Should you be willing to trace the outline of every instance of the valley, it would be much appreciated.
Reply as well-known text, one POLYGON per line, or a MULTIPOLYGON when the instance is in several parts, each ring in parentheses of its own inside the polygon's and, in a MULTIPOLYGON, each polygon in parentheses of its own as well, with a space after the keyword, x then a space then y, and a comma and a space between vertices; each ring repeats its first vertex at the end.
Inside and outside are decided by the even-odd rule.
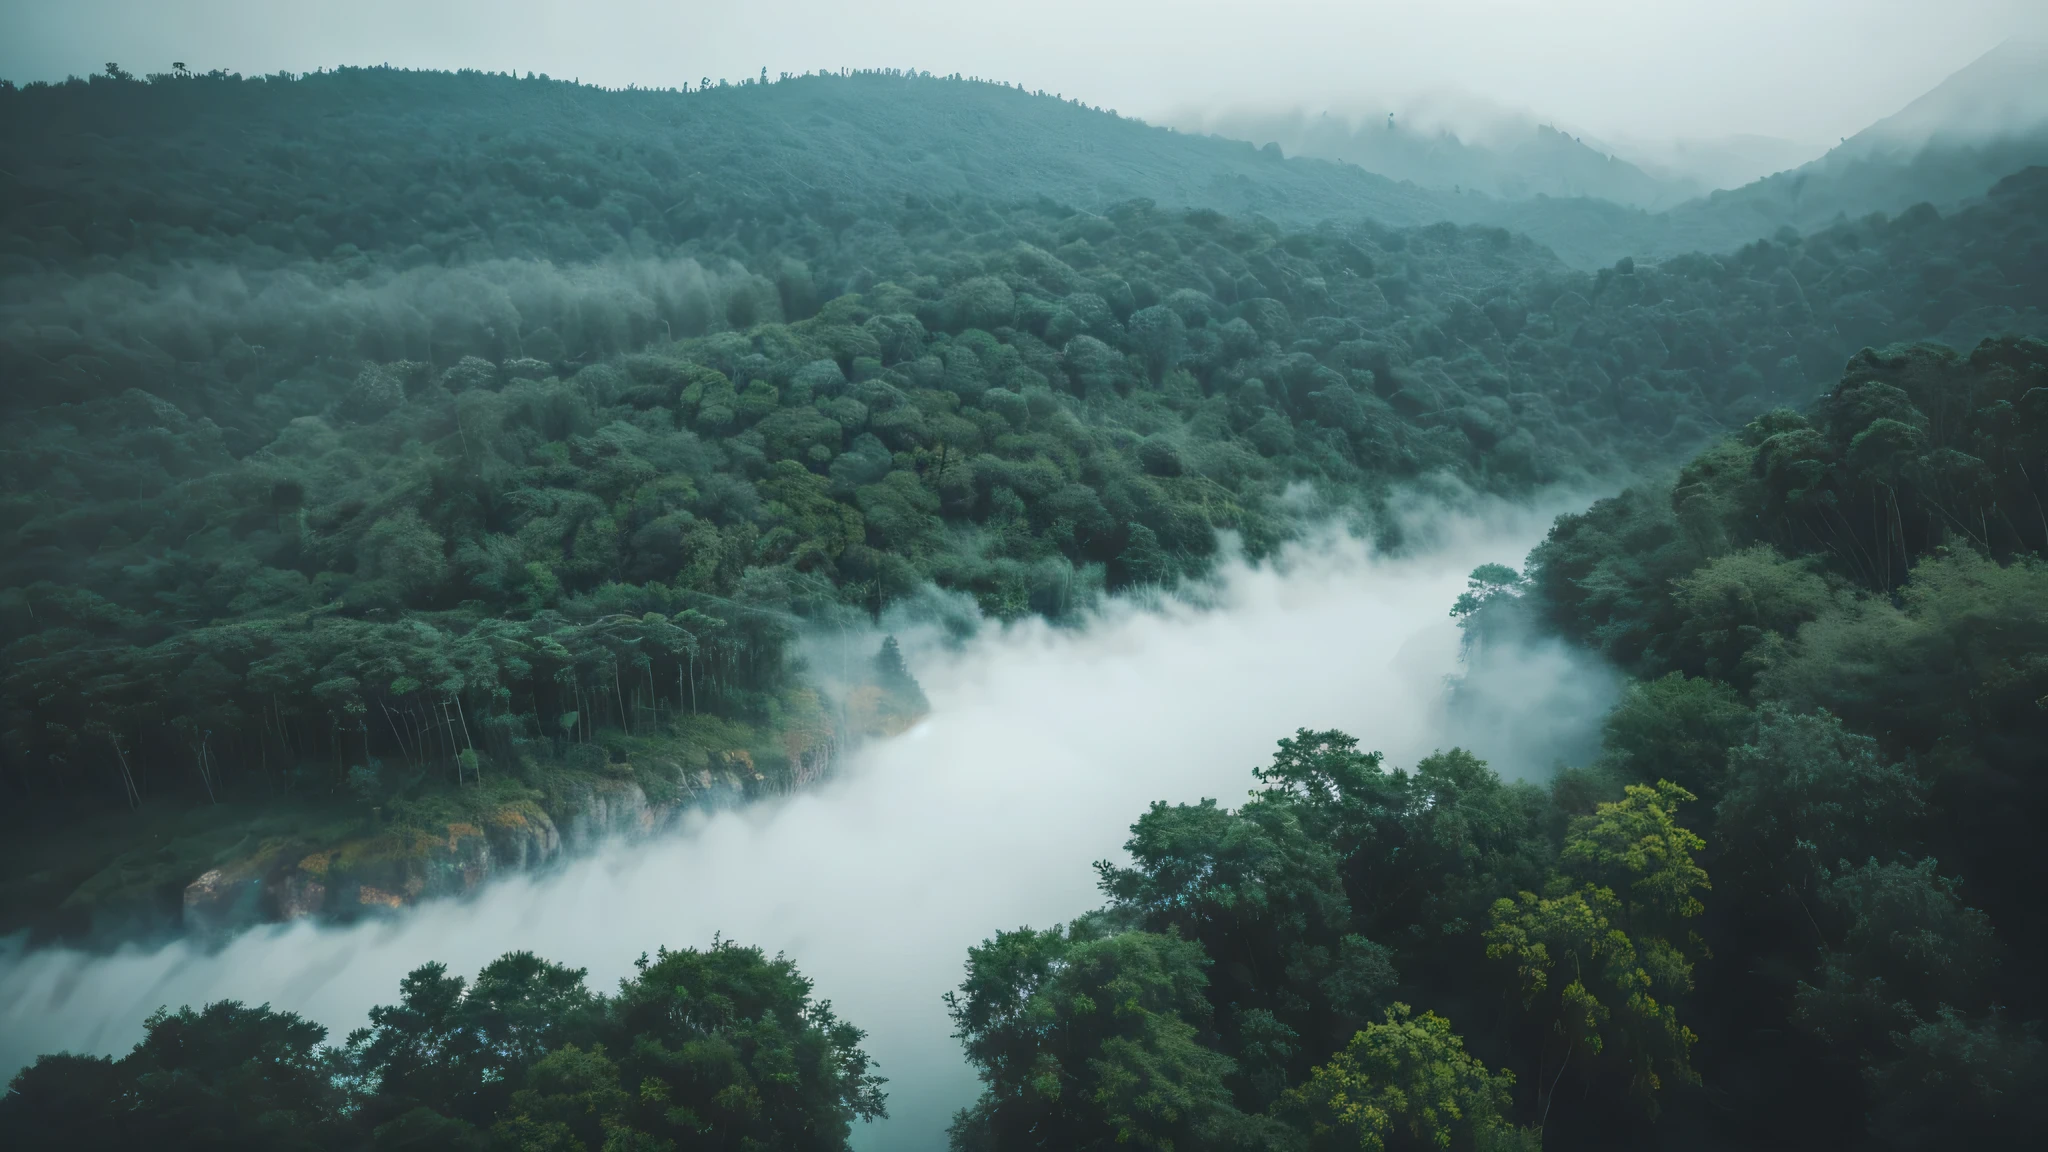
POLYGON ((1247 113, 1182 132, 1006 82, 891 68, 616 91, 530 74, 355 68, 254 76, 176 71, 0 87, 0 828, 0 1123, 31 1147, 578 1148, 1511 1148, 2009 1145, 2043 1126, 2041 825, 2048 467, 2048 139, 2024 99, 1983 111, 2035 58, 2009 44, 1811 165, 1703 196, 1556 132, 1518 147, 1247 113))

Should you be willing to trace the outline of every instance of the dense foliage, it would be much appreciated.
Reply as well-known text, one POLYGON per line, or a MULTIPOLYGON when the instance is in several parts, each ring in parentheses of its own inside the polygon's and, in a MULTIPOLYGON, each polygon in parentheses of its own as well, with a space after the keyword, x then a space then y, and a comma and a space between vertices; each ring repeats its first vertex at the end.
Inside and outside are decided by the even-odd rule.
POLYGON ((1719 949, 1740 948, 1750 967, 1725 970, 1720 1045, 1732 1079, 1765 1100, 1798 1085, 1810 1115, 1853 1129, 1860 1099, 1872 1110, 1872 1132, 1925 1140, 1934 1117, 1985 1125, 1983 1139, 2042 1121, 2021 1106, 2044 1074, 2038 1044, 2014 1024, 2047 1012, 2037 975, 2048 962, 2047 878, 2030 842, 2048 816, 2040 753, 2047 744, 2048 569, 2048 345, 2001 339, 1963 356, 1935 345, 1867 352, 1851 361, 1840 385, 1803 414, 1773 411, 1695 459, 1667 486, 1634 490, 1561 521, 1531 557, 1528 611, 1624 664, 1644 680, 1611 720, 1611 749, 1628 775, 1683 765, 1717 813, 1710 832, 1742 897, 1723 917, 1719 949), (1835 1092, 1814 1090, 1815 1067, 1836 1075, 1835 1092))
POLYGON ((15 1077, 0 1105, 0 1125, 13 1149, 237 1149, 518 1150, 645 1152, 682 1148, 764 1152, 826 1152, 847 1147, 853 1122, 884 1115, 883 1085, 860 1046, 864 1034, 810 996, 810 984, 789 961, 722 940, 706 950, 658 951, 609 997, 587 991, 582 973, 521 953, 506 954, 468 982, 428 963, 402 980, 399 1003, 371 1009, 370 1022, 338 1047, 324 1045, 325 1029, 293 1014, 229 1001, 152 1015, 142 1041, 121 1059, 47 1055, 15 1077))
POLYGON ((1131 828, 1131 868, 1100 864, 1106 906, 1061 930, 1004 932, 972 950, 953 1016, 986 1091, 953 1129, 956 1149, 1138 1146, 1163 1148, 1878 1147, 2022 1146, 2048 1129, 2040 973, 2048 964, 2048 903, 2033 837, 2048 819, 2039 753, 2047 746, 2048 522, 2048 344, 2003 339, 1964 355, 1927 345, 1864 353, 1806 414, 1776 409, 1698 455, 1667 485, 1635 489, 1560 520, 1523 575, 1502 564, 1482 566, 1452 610, 1480 646, 1544 627, 1600 650, 1640 677, 1607 719, 1602 757, 1541 787, 1506 783, 1459 749, 1393 771, 1341 733, 1299 732, 1258 775, 1266 787, 1241 807, 1157 804, 1131 828))
POLYGON ((1535 1116, 1565 1141, 1639 1138, 1667 1088, 1693 1083, 1693 1032, 1674 1007, 1692 987, 1696 945, 1687 923, 1701 913, 1700 841, 1675 820, 1692 796, 1671 783, 1633 787, 1612 801, 1586 802, 1581 792, 1508 783, 1460 748, 1393 770, 1344 733, 1300 731, 1258 775, 1265 787, 1242 807, 1156 804, 1132 829, 1130 868, 1099 864, 1107 906, 1061 930, 1005 932, 970 951, 967 980, 949 1000, 960 1035, 987 1088, 953 1128, 955 1148, 1141 1148, 1521 1148, 1539 1141, 1517 1116, 1535 1116), (1484 1032, 1460 1037, 1450 1019, 1483 1020, 1484 1032))
MULTIPOLYGON (((1306 233, 1132 202, 1099 216, 1042 202, 809 200, 768 209, 742 185, 721 186, 728 207, 679 232, 599 218, 481 158, 469 200, 425 212, 397 179, 361 188, 295 170, 350 151, 327 137, 299 161, 266 160, 247 213, 146 222, 179 198, 142 196, 133 231, 67 250, 61 222, 11 233, 42 271, 9 278, 5 516, 18 544, 5 557, 9 787, 43 795, 90 790, 111 801, 336 790, 374 761, 462 777, 461 755, 508 767, 522 747, 666 725, 706 710, 776 726, 790 706, 782 648, 791 620, 854 607, 874 612, 928 582, 972 592, 989 612, 1063 614, 1103 587, 1164 580, 1204 562, 1219 529, 1240 532, 1255 555, 1289 531, 1277 495, 1303 479, 1350 500, 1435 473, 1509 493, 1609 464, 1653 461, 1784 399, 1803 400, 1853 347, 1894 336, 2040 328, 2041 173, 1946 221, 1924 212, 1707 257, 1573 274, 1522 240, 1489 229, 1332 227, 1306 233), (260 223, 317 185, 333 217, 288 236, 260 223), (596 264, 507 263, 532 256, 605 258, 596 264)), ((7 95, 86 119, 136 107, 173 124, 260 113, 272 131, 363 132, 381 120, 317 120, 332 84, 393 115, 424 85, 448 85, 447 131, 501 114, 485 95, 519 85, 377 72, 293 82, 98 83, 7 95)), ((152 184, 169 189, 224 162, 206 150, 165 159, 152 184)), ((640 177, 591 155, 582 182, 620 197, 640 177)), ((691 118, 708 132, 750 105, 714 88, 691 118)), ((561 87, 565 101, 651 100, 561 87)))
MULTIPOLYGON (((1372 156, 1365 166, 1284 157, 1270 130, 1233 140, 1172 132, 1054 95, 993 81, 897 69, 705 82, 686 91, 609 91, 545 77, 345 68, 298 76, 104 74, 59 84, 0 85, 0 139, 14 179, 0 183, 0 228, 13 240, 0 259, 7 272, 147 249, 157 258, 198 253, 249 270, 273 268, 262 256, 322 257, 335 246, 443 262, 498 256, 580 261, 611 252, 623 238, 642 252, 688 243, 755 251, 816 219, 829 234, 915 199, 1051 200, 1094 211, 1134 197, 1239 216, 1258 214, 1293 227, 1366 216, 1397 227, 1448 221, 1509 227, 1532 236, 1579 269, 1608 265, 1620 257, 1731 249, 1796 222, 1802 231, 1832 219, 1831 197, 1761 197, 1683 214, 1635 212, 1611 177, 1616 162, 1579 147, 1572 199, 1551 199, 1526 186, 1482 196, 1437 139, 1426 139, 1428 179, 1372 156)), ((2041 159, 2008 149, 1996 158, 2013 161, 1968 191, 1974 198, 1999 177, 2041 159)), ((1875 202, 1893 210, 1935 195, 1875 202)))

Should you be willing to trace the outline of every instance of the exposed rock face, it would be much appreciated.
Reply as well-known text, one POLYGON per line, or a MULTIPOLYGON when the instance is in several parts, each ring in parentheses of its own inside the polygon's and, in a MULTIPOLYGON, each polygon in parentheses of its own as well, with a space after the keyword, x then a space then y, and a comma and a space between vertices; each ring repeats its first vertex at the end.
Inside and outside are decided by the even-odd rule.
POLYGON ((536 868, 558 856, 562 846, 562 839, 553 821, 535 805, 506 805, 486 819, 484 832, 497 867, 502 870, 520 871, 536 868))
MULTIPOLYGON (((772 784, 746 748, 711 753, 696 768, 673 765, 676 788, 656 801, 632 778, 583 778, 554 806, 564 813, 559 823, 532 800, 510 801, 475 819, 427 827, 389 827, 338 842, 266 841, 253 852, 212 868, 183 887, 181 924, 190 933, 218 936, 262 923, 312 918, 343 920, 388 913, 431 898, 469 894, 498 874, 542 869, 567 851, 588 851, 608 839, 640 839, 675 824, 685 805, 734 801, 763 786, 796 789, 813 784, 828 774, 842 738, 822 707, 812 707, 816 723, 794 724, 782 734, 788 761, 787 777, 772 784)), ((899 732, 924 713, 921 695, 870 689, 854 700, 852 739, 899 732)))
POLYGON ((323 879, 305 871, 302 866, 293 869, 280 878, 275 910, 277 920, 290 921, 317 914, 325 907, 327 889, 323 879))
POLYGON ((583 851, 608 838, 635 839, 646 836, 674 815, 674 806, 653 806, 638 783, 622 780, 599 780, 580 787, 573 794, 574 813, 563 824, 562 839, 571 850, 583 851))
POLYGON ((186 887, 183 897, 184 924, 189 931, 204 935, 219 934, 260 920, 261 877, 250 877, 237 870, 215 868, 204 873, 186 887))
POLYGON ((182 897, 183 923, 187 930, 203 935, 217 935, 271 918, 267 890, 281 862, 289 856, 289 845, 281 841, 265 841, 254 853, 207 871, 186 886, 182 897))
POLYGON ((491 812, 483 825, 459 821, 433 829, 396 829, 354 839, 313 852, 304 844, 268 841, 254 853, 210 870, 187 885, 183 895, 183 925, 190 932, 218 935, 262 923, 313 917, 345 919, 397 909, 428 898, 467 894, 500 871, 539 868, 559 855, 562 840, 550 818, 536 806, 522 801, 491 812))

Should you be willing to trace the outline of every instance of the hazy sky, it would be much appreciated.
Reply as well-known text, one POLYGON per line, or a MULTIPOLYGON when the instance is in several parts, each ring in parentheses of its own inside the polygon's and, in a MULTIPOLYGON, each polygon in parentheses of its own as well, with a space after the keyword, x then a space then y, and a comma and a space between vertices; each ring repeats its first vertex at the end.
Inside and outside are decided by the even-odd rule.
POLYGON ((1889 113, 2009 35, 2048 36, 2045 0, 1348 0, 1036 0, 996 3, 935 0, 579 0, 0 0, 0 74, 18 81, 88 73, 111 59, 136 72, 166 70, 172 60, 251 73, 356 63, 542 72, 612 85, 670 86, 702 78, 839 67, 914 67, 1019 81, 1139 115, 1239 101, 1353 108, 1425 93, 1453 93, 1535 113, 1581 131, 1638 138, 1758 133, 1828 144, 1889 113))

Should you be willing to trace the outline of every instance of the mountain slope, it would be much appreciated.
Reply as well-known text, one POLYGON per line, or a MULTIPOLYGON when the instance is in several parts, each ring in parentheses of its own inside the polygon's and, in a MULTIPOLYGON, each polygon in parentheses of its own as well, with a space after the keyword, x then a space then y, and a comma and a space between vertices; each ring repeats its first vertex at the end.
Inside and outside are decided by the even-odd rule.
POLYGON ((1330 218, 1372 218, 1395 227, 1445 219, 1444 198, 1342 165, 1281 159, 1243 144, 1182 135, 999 85, 899 76, 811 77, 704 92, 611 91, 538 80, 371 69, 280 79, 197 78, 161 86, 96 79, 79 94, 37 85, 9 95, 13 110, 0 124, 10 178, 0 180, 0 226, 14 254, 48 265, 141 249, 185 228, 231 248, 242 238, 316 258, 345 243, 366 251, 421 245, 437 259, 476 256, 582 258, 617 247, 670 247, 743 219, 772 229, 782 216, 829 198, 847 212, 969 194, 1022 203, 1045 197, 1094 211, 1134 197, 1303 224, 1330 218), (545 206, 546 228, 523 228, 528 206, 545 206))
MULTIPOLYGON (((1624 256, 1726 249, 1773 230, 1671 220, 1588 196, 1505 199, 1399 183, 1346 162, 1284 157, 1280 149, 1173 131, 1000 85, 897 74, 809 77, 700 92, 614 91, 505 76, 350 69, 295 78, 206 76, 155 84, 105 79, 0 90, 11 111, 0 119, 0 272, 53 271, 200 242, 211 257, 264 268, 282 259, 325 259, 338 250, 403 253, 414 263, 515 259, 585 260, 620 251, 660 255, 717 235, 735 253, 779 241, 806 217, 850 219, 965 195, 1014 204, 1043 198, 1093 212, 1132 199, 1267 218, 1295 228, 1330 220, 1401 227, 1448 221, 1522 230, 1576 268, 1603 267, 1624 256)), ((1592 163, 1562 137, 1536 146, 1592 163)))
POLYGON ((1864 130, 1813 162, 1671 212, 1671 225, 1678 234, 1717 229, 1763 235, 1780 226, 1808 232, 1841 217, 1856 219, 1873 212, 1896 214, 1924 201, 1943 211, 1984 194, 2004 176, 2048 161, 2048 45, 2014 41, 1994 49, 1900 111, 1864 130))
POLYGON ((1853 137, 1838 151, 1845 156, 1860 156, 1887 151, 1908 151, 1940 141, 1952 143, 1980 142, 2037 133, 2048 127, 2048 40, 2010 40, 1991 50, 1900 111, 1853 137))
POLYGON ((2013 40, 1987 53, 1894 115, 1869 127, 1815 161, 1697 199, 1684 199, 1698 185, 1652 172, 1551 130, 1480 142, 1379 124, 1355 125, 1331 116, 1231 114, 1189 119, 1211 132, 1253 142, 1274 141, 1288 153, 1334 159, 1450 196, 1440 207, 1446 219, 1502 226, 1537 238, 1574 267, 1599 267, 1625 256, 1656 259, 1693 251, 1725 251, 1790 229, 1804 233, 1878 212, 1892 216, 1924 202, 1946 212, 1985 194, 2005 176, 2048 162, 2048 44, 2013 40))
POLYGON ((1629 207, 1657 210, 1690 199, 1703 190, 1696 182, 1655 178, 1632 164, 1551 127, 1518 120, 1502 123, 1489 133, 1420 129, 1391 115, 1386 121, 1357 120, 1329 113, 1228 111, 1212 115, 1177 118, 1175 122, 1214 135, 1257 143, 1276 142, 1286 154, 1349 162, 1376 174, 1440 192, 1478 192, 1502 200, 1524 200, 1537 196, 1599 198, 1629 207))

